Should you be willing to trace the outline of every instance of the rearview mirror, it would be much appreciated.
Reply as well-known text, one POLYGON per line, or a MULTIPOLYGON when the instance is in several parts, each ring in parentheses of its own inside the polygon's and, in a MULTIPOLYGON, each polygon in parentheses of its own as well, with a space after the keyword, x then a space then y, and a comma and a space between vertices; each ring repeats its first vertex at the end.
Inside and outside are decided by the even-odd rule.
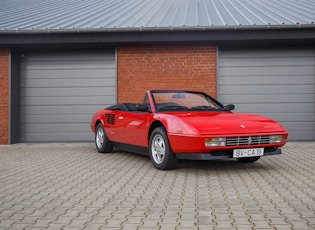
POLYGON ((235 105, 234 104, 230 104, 223 107, 227 110, 230 111, 231 111, 235 109, 235 105))
POLYGON ((181 92, 177 93, 176 93, 172 95, 172 98, 175 99, 182 99, 186 97, 184 93, 179 93, 181 92))

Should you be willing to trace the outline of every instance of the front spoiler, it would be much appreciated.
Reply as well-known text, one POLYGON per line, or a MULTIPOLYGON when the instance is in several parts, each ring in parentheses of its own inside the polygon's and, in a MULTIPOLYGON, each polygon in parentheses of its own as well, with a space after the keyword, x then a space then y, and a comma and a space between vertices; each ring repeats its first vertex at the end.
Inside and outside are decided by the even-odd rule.
MULTIPOLYGON (((215 151, 217 152, 203 153, 189 153, 191 154, 184 153, 186 154, 177 153, 176 156, 177 159, 192 160, 221 160, 226 159, 233 158, 233 155, 231 151, 230 152, 220 151, 215 151)), ((276 148, 272 149, 265 149, 264 154, 263 156, 278 155, 282 153, 282 152, 280 148, 276 148)))

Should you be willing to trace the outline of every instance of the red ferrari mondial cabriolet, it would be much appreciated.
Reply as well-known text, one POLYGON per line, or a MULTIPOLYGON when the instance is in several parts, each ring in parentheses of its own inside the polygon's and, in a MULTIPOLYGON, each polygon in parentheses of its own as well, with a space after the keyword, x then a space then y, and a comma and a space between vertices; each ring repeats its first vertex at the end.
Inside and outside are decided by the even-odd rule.
POLYGON ((268 118, 262 116, 251 114, 233 113, 234 105, 224 106, 219 102, 203 92, 176 90, 148 90, 142 104, 126 103, 118 104, 96 112, 93 116, 90 127, 95 134, 95 142, 98 152, 104 153, 111 152, 113 147, 132 152, 148 154, 154 166, 159 169, 170 169, 175 167, 177 159, 206 160, 213 160, 235 158, 242 162, 255 162, 262 156, 281 154, 279 147, 283 146, 287 141, 288 133, 280 124, 268 118))

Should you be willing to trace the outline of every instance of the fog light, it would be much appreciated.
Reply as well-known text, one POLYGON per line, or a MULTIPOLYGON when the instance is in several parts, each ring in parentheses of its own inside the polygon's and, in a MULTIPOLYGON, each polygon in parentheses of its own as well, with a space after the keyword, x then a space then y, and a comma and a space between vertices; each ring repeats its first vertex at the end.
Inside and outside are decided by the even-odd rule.
POLYGON ((281 143, 286 141, 287 137, 287 135, 273 135, 269 137, 269 142, 270 144, 277 143, 281 143))
POLYGON ((205 141, 205 145, 206 147, 210 147, 225 146, 226 144, 226 138, 205 138, 204 141, 205 141))

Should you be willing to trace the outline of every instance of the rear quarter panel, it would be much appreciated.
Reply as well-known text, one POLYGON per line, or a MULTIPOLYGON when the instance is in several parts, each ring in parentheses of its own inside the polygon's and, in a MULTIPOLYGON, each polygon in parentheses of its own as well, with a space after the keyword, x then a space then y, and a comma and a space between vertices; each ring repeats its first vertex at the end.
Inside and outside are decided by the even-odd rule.
POLYGON ((116 123, 120 113, 121 113, 121 111, 111 110, 100 110, 96 112, 95 112, 92 118, 91 123, 90 125, 93 132, 95 133, 96 128, 99 123, 101 123, 103 126, 108 139, 112 141, 118 141, 119 139, 116 123), (109 123, 106 119, 106 115, 109 114, 113 116, 113 118, 112 120, 111 118, 109 123))

